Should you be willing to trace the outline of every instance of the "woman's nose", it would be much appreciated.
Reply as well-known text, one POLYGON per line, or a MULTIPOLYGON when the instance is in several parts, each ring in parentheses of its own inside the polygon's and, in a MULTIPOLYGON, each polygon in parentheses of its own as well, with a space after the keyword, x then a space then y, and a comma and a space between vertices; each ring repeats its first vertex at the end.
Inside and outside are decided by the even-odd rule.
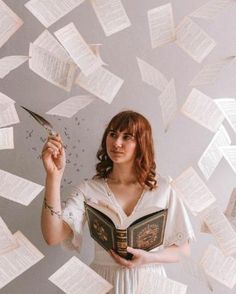
POLYGON ((122 138, 123 137, 117 137, 114 141, 114 146, 118 147, 122 146, 123 141, 122 138))

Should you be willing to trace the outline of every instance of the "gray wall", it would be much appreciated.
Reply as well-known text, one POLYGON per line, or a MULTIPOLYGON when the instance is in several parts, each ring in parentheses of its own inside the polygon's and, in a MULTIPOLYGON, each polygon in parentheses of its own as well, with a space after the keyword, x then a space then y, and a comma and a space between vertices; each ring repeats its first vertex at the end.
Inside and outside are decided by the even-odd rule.
MULTIPOLYGON (((82 5, 53 25, 49 29, 51 33, 73 21, 88 43, 102 43, 101 55, 110 70, 126 81, 111 105, 98 99, 70 119, 47 116, 61 134, 68 145, 67 155, 70 160, 67 166, 63 182, 64 195, 69 187, 94 174, 95 156, 104 127, 113 115, 123 109, 132 109, 143 113, 152 123, 157 151, 158 171, 164 175, 169 174, 174 178, 191 165, 200 173, 197 167, 197 161, 213 136, 211 132, 178 113, 168 132, 164 134, 158 97, 159 92, 142 82, 136 61, 137 56, 152 64, 165 74, 168 79, 175 77, 178 102, 180 108, 191 90, 189 83, 201 67, 173 43, 151 50, 147 18, 147 10, 169 2, 149 0, 144 1, 124 0, 123 3, 133 26, 106 38, 89 2, 85 1, 82 5)), ((27 62, 25 64, 0 81, 0 91, 14 99, 21 122, 14 126, 15 150, 4 150, 0 152, 0 168, 43 185, 45 174, 39 155, 46 135, 45 131, 20 109, 20 104, 42 114, 57 104, 74 95, 86 93, 75 85, 70 94, 45 81, 29 70, 27 62)), ((0 197, 0 214, 12 232, 20 230, 46 257, 1 290, 2 294, 31 293, 63 293, 47 280, 49 276, 68 260, 72 254, 64 251, 59 247, 50 247, 45 244, 40 231, 40 216, 43 197, 43 192, 27 207, 0 197)), ((236 53, 236 3, 231 9, 227 9, 214 21, 195 20, 218 44, 204 62, 207 63, 215 61, 219 58, 228 56, 236 53)), ((24 21, 24 24, 0 50, 0 57, 11 55, 28 55, 29 43, 37 38, 44 28, 24 6, 25 0, 4 0, 24 21)), ((223 159, 207 184, 216 197, 221 207, 225 207, 235 183, 235 174, 223 159)), ((234 97, 236 88, 235 77, 235 61, 224 72, 216 83, 197 88, 213 98, 234 97)), ((169 277, 189 285, 188 294, 209 293, 205 287, 182 271, 178 263, 166 266, 169 277)), ((180 0, 172 2, 176 25, 182 18, 207 1, 199 0, 180 0)), ((208 244, 215 242, 212 236, 199 233, 199 224, 197 219, 190 216, 196 231, 197 240, 192 246, 192 257, 198 259, 208 244)), ((80 258, 87 263, 91 262, 93 254, 93 244, 86 233, 83 249, 80 258)), ((212 280, 216 294, 227 293, 235 293, 235 289, 231 290, 212 280)), ((235 135, 226 122, 224 123, 235 145, 235 135)))

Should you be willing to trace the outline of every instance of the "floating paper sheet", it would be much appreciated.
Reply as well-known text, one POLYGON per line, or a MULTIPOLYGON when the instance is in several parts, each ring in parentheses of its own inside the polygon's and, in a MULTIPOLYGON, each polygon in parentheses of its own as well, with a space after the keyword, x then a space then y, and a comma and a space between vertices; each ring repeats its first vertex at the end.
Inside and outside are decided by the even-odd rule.
POLYGON ((43 78, 55 85, 67 91, 70 91, 73 83, 76 70, 76 66, 75 64, 59 58, 55 56, 48 51, 44 49, 33 44, 30 44, 30 50, 29 54, 31 57, 29 60, 29 65, 30 69, 43 78))
POLYGON ((72 62, 72 59, 64 48, 57 40, 48 30, 44 30, 33 43, 33 44, 46 50, 51 53, 56 57, 63 60, 72 62))
POLYGON ((0 128, 0 150, 7 149, 14 149, 14 142, 13 131, 13 127, 8 127, 10 128, 0 128))
POLYGON ((61 1, 55 0, 29 0, 25 5, 25 6, 42 24, 47 28, 64 16, 71 11, 81 4, 85 0, 59 0, 61 1))
POLYGON ((236 134, 236 100, 233 98, 223 98, 221 99, 214 99, 214 101, 219 108, 222 112, 224 116, 236 134))
POLYGON ((236 232, 232 227, 230 223, 224 214, 215 203, 214 204, 210 206, 202 212, 200 216, 202 220, 206 225, 210 232, 212 233, 216 240, 224 255, 231 255, 235 253, 236 251, 236 232))
POLYGON ((102 59, 100 55, 100 49, 102 45, 103 44, 89 44, 89 46, 92 51, 99 60, 102 66, 103 65, 107 65, 102 59))
POLYGON ((0 127, 3 127, 14 124, 19 123, 19 118, 15 108, 15 101, 11 99, 11 98, 0 92, 0 127))
POLYGON ((85 107, 93 101, 94 101, 95 98, 91 96, 81 95, 79 96, 75 96, 68 99, 59 104, 47 112, 45 113, 52 115, 57 115, 65 117, 70 118, 77 113, 77 112, 85 107))
POLYGON ((176 96, 175 83, 174 79, 171 79, 171 80, 166 87, 159 97, 160 104, 163 121, 165 133, 168 129, 172 120, 173 120, 177 112, 177 101, 176 96))
POLYGON ((227 146, 231 144, 231 140, 226 130, 223 126, 221 126, 217 133, 216 133, 208 146, 203 153, 198 162, 198 165, 200 169, 204 175, 207 180, 209 179, 219 163, 223 156, 223 155, 219 147, 227 146))
MULTIPOLYGON (((72 62, 74 61, 72 59, 65 49, 57 40, 48 30, 44 30, 39 36, 33 43, 33 44, 45 49, 60 59, 66 60, 72 62)), ((100 48, 103 44, 90 44, 88 45, 92 51, 100 61, 101 65, 105 65, 107 64, 102 61, 100 54, 100 48)))
MULTIPOLYGON (((8 252, 18 247, 19 245, 18 243, 8 228, 6 224, 0 216, 0 256, 7 253, 8 252)), ((0 280, 1 282, 1 278, 0 280)))
POLYGON ((4 45, 13 34, 22 26, 23 22, 5 3, 1 0, 0 1, 0 48, 4 45))
POLYGON ((216 45, 216 42, 211 38, 196 24, 189 18, 185 17, 179 25, 177 26, 176 31, 176 44, 192 57, 193 59, 199 63, 200 63, 206 58, 216 45))
POLYGON ((198 281, 203 283, 210 291, 213 291, 213 288, 207 277, 207 276, 204 271, 202 266, 197 262, 192 259, 191 257, 187 257, 183 255, 181 255, 181 258, 180 263, 182 266, 185 272, 190 275, 198 281))
POLYGON ((91 3, 93 7, 95 13, 103 29, 106 36, 109 36, 122 30, 123 30, 131 25, 131 23, 128 17, 121 1, 119 0, 91 0, 91 3))
POLYGON ((42 191, 44 187, 25 179, 2 170, 0 170, 0 179, 1 177, 0 186, 0 196, 24 205, 29 205, 34 198, 42 191))
POLYGON ((216 18, 224 9, 231 6, 234 2, 235 1, 230 0, 211 0, 190 14, 190 16, 198 18, 202 18, 212 20, 216 18))
POLYGON ((141 75, 142 79, 142 81, 154 87, 161 92, 165 90, 168 84, 168 81, 164 75, 158 70, 154 67, 143 60, 137 57, 137 61, 141 75))
POLYGON ((230 146, 220 147, 220 149, 224 157, 235 173, 236 173, 236 146, 234 145, 235 146, 230 146))
POLYGON ((103 294, 108 292, 114 287, 103 278, 85 264, 80 261, 77 257, 74 256, 68 261, 51 276, 48 279, 66 293, 74 293, 95 294, 93 293, 99 294, 103 294))
POLYGON ((174 180, 171 183, 171 185, 177 193, 178 196, 182 198, 186 205, 194 215, 198 214, 209 206, 216 201, 214 196, 192 167, 191 167, 186 170, 174 180))
POLYGON ((211 98, 206 95, 198 90, 194 88, 189 95, 186 101, 182 107, 181 110, 182 113, 187 116, 191 119, 195 121, 199 124, 205 127, 213 132, 216 132, 222 123, 224 119, 224 115, 222 113, 211 98))
POLYGON ((101 66, 101 60, 96 56, 80 34, 73 23, 70 23, 64 27, 54 33, 60 42, 67 51, 75 63, 76 63, 83 73, 86 76, 93 73, 93 72, 101 66))
POLYGON ((8 75, 11 71, 15 69, 21 65, 30 58, 27 56, 7 56, 5 57, 0 59, 0 77, 1 79, 8 75))
POLYGON ((106 69, 102 67, 100 67, 92 74, 88 76, 86 76, 82 73, 80 73, 76 81, 78 85, 94 95, 98 97, 108 103, 111 103, 118 92, 124 81, 123 80, 106 69))
POLYGON ((236 259, 230 256, 229 257, 225 257, 221 251, 216 247, 212 245, 209 245, 202 258, 201 259, 200 263, 204 268, 205 272, 210 276, 227 287, 231 289, 235 286, 236 282, 236 259))
POLYGON ((148 19, 151 42, 152 48, 155 48, 175 40, 175 28, 173 14, 172 8, 172 4, 168 2, 168 4, 157 7, 148 11, 148 19))
POLYGON ((136 294, 142 294, 146 293, 151 294, 185 294, 187 291, 187 285, 184 284, 160 275, 157 277, 155 273, 151 272, 146 273, 140 269, 140 277, 139 282, 140 286, 139 286, 137 291, 136 294))
POLYGON ((22 233, 19 231, 14 234, 14 237, 19 244, 19 247, 1 256, 0 257, 0 272, 5 273, 1 275, 0 282, 0 289, 27 270, 42 259, 44 256, 22 233))
POLYGON ((223 70, 224 70, 227 65, 235 59, 235 56, 233 56, 218 61, 214 63, 204 65, 202 69, 200 71, 193 79, 190 84, 192 86, 202 85, 209 84, 215 82, 218 77, 223 70))
POLYGON ((234 188, 231 194, 227 207, 225 211, 225 214, 226 216, 236 218, 236 188, 234 188))

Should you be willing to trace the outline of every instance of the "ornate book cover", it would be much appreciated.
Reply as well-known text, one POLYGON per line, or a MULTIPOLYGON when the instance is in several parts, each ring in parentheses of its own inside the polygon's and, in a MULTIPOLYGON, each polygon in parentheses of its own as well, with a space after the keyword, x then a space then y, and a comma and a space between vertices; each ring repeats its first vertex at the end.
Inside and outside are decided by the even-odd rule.
POLYGON ((91 206, 87 203, 85 203, 85 208, 91 237, 97 242, 105 249, 108 250, 112 249, 116 252, 121 256, 127 259, 133 258, 131 257, 133 256, 126 251, 127 246, 148 251, 163 244, 164 234, 168 210, 166 209, 154 212, 146 215, 139 218, 133 222, 126 228, 117 228, 117 224, 115 225, 113 221, 105 214, 94 207, 91 206))

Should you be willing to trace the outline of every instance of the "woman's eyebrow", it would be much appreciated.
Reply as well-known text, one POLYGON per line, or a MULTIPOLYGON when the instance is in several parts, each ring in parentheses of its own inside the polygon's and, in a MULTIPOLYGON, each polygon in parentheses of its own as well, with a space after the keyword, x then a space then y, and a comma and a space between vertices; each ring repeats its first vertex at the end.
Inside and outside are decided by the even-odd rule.
POLYGON ((134 137, 134 135, 132 133, 126 132, 125 131, 124 135, 128 135, 134 137))

